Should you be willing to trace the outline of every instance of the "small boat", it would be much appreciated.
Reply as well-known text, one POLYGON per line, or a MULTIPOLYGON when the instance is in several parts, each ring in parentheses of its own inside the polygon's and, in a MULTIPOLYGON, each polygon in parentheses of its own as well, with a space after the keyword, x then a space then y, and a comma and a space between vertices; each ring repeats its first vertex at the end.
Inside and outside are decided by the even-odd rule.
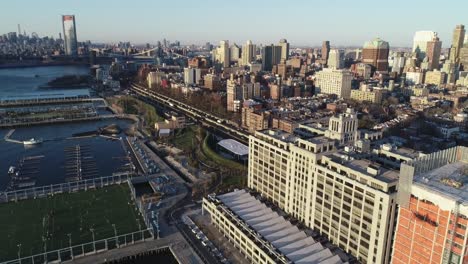
POLYGON ((16 167, 12 166, 11 165, 8 171, 9 176, 10 175, 15 173, 16 171, 16 167))
POLYGON ((40 77, 40 76, 36 74, 34 77, 36 78, 40 77))
POLYGON ((32 138, 29 140, 23 141, 23 144, 26 145, 34 145, 42 143, 43 141, 42 139, 38 139, 32 138))

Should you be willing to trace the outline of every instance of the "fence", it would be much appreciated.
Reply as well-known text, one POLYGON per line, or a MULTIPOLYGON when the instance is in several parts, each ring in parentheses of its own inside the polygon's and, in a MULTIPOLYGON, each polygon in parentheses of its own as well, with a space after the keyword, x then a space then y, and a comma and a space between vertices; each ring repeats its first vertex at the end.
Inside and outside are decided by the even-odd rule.
POLYGON ((156 234, 156 238, 159 239, 159 226, 155 226, 153 225, 148 217, 148 211, 144 205, 142 199, 137 199, 136 196, 136 192, 133 185, 129 180, 128 183, 132 196, 133 199, 140 213, 143 217, 145 223, 148 228, 149 232, 151 232, 153 239, 155 236, 155 232, 156 234), (156 230, 153 229, 156 228, 156 230))
POLYGON ((8 202, 34 198, 41 198, 53 194, 65 193, 69 193, 76 192, 82 190, 94 189, 116 184, 120 184, 126 181, 131 178, 131 174, 120 174, 111 176, 89 179, 57 184, 31 188, 0 193, 0 203, 6 203, 8 202))
POLYGON ((153 238, 150 228, 126 234, 87 243, 79 245, 74 245, 70 247, 49 251, 31 256, 23 257, 13 260, 0 263, 1 264, 32 264, 36 263, 59 262, 65 261, 105 251, 118 248, 141 241, 144 241, 149 238, 153 238))
POLYGON ((154 239, 154 231, 147 217, 145 210, 136 197, 135 189, 131 183, 131 174, 121 174, 110 176, 51 185, 7 192, 0 193, 0 203, 6 203, 12 201, 17 201, 27 199, 45 197, 49 195, 55 194, 76 192, 82 190, 94 189, 116 184, 121 184, 127 182, 130 188, 132 197, 143 216, 147 229, 143 229, 135 232, 108 238, 79 245, 75 245, 68 247, 37 254, 32 256, 22 257, 18 256, 18 259, 0 263, 1 264, 15 264, 44 263, 58 261, 58 262, 72 260, 75 258, 93 254, 117 248, 148 239, 154 239))

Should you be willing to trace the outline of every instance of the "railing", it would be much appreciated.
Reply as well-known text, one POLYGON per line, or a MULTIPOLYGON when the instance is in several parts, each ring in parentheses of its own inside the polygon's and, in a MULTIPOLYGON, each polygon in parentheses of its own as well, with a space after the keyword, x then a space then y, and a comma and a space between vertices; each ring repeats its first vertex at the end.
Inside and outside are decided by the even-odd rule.
POLYGON ((144 241, 149 238, 153 238, 150 228, 108 238, 87 243, 50 251, 30 256, 17 258, 19 259, 2 262, 0 264, 13 264, 38 263, 59 262, 71 260, 77 258, 102 252, 113 249, 124 247, 135 243, 144 241))
POLYGON ((30 188, 26 189, 4 192, 0 192, 0 203, 6 203, 8 202, 34 198, 40 198, 45 197, 52 194, 67 193, 78 192, 76 191, 84 190, 100 188, 111 185, 124 183, 131 178, 132 174, 121 174, 117 175, 103 177, 88 179, 70 182, 51 185, 30 188))

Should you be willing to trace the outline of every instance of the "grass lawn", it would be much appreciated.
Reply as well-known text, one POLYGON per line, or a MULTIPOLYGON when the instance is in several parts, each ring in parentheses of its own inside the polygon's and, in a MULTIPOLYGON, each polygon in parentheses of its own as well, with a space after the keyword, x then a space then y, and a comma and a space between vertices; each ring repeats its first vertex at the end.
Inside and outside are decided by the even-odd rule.
POLYGON ((197 126, 192 126, 181 129, 177 130, 176 134, 175 134, 174 138, 171 139, 171 143, 176 147, 184 151, 189 151, 192 149, 193 145, 197 145, 196 134, 197 126))
POLYGON ((115 224, 118 234, 125 234, 139 230, 138 221, 144 229, 145 223, 132 202, 129 187, 125 184, 94 190, 82 191, 75 193, 59 194, 46 198, 32 199, 15 202, 0 204, 0 261, 4 261, 17 258, 18 250, 17 244, 21 244, 21 256, 28 256, 44 252, 43 236, 47 238, 47 251, 69 247, 69 238, 67 234, 71 234, 72 245, 80 244, 93 241, 90 228, 94 228, 96 240, 102 239, 114 236, 114 230, 112 224, 115 224))

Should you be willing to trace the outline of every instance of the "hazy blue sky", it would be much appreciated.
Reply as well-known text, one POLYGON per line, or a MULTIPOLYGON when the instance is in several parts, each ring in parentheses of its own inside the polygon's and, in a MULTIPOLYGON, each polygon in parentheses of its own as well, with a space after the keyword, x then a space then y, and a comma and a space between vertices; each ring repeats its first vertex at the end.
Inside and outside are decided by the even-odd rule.
POLYGON ((464 0, 394 0, 390 1, 374 0, 204 0, 112 0, 6 0, 1 3, 0 14, 0 34, 17 30, 18 22, 27 33, 35 33, 57 37, 62 30, 60 18, 60 14, 75 14, 79 41, 90 40, 96 42, 130 41, 134 43, 153 43, 164 38, 171 40, 178 40, 182 43, 203 43, 207 41, 214 43, 226 38, 232 42, 243 43, 249 38, 256 43, 275 43, 281 38, 286 38, 293 45, 319 45, 322 40, 330 40, 332 45, 362 45, 366 41, 378 36, 390 42, 390 46, 411 46, 413 34, 418 30, 432 30, 438 32, 445 47, 450 45, 452 32, 456 24, 468 24, 468 1, 464 0))

